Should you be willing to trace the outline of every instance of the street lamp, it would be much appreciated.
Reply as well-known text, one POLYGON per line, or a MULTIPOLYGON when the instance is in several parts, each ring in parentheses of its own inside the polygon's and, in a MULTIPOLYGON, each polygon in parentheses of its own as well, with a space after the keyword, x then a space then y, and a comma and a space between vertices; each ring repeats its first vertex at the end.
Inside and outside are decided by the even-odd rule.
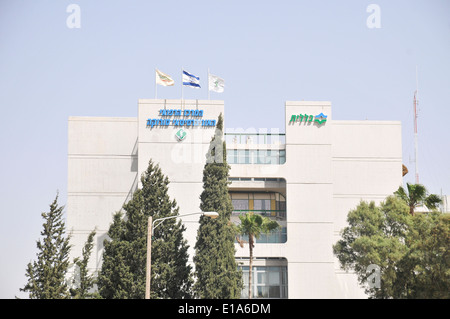
POLYGON ((159 226, 164 220, 192 215, 198 215, 196 214, 207 216, 213 219, 217 218, 220 215, 216 212, 197 212, 195 213, 186 214, 180 215, 170 216, 156 219, 152 222, 152 216, 149 216, 148 221, 148 225, 147 248, 147 263, 146 284, 146 288, 145 299, 150 299, 150 290, 151 268, 151 248, 152 236, 155 228, 159 226), (159 222, 156 224, 154 223, 159 222))

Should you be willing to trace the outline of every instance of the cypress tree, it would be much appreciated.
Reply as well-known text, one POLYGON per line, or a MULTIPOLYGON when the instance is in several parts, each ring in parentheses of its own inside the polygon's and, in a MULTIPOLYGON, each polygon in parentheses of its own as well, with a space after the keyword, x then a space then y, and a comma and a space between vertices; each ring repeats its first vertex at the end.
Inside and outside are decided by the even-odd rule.
POLYGON ((74 259, 74 263, 78 270, 78 277, 73 279, 73 283, 74 287, 70 289, 70 293, 73 299, 89 299, 98 297, 97 293, 90 292, 94 285, 96 280, 93 274, 89 274, 88 265, 91 254, 92 253, 94 237, 96 233, 95 229, 88 236, 87 241, 84 246, 82 250, 82 258, 78 257, 74 259))
MULTIPOLYGON (((171 201, 168 192, 169 179, 162 174, 161 169, 150 160, 148 168, 141 176, 142 189, 136 190, 131 200, 123 206, 124 215, 120 212, 116 213, 108 233, 111 241, 105 241, 102 267, 98 280, 100 295, 105 298, 125 298, 140 299, 145 297, 147 238, 147 229, 148 217, 152 215, 153 219, 179 215, 179 209, 175 200, 171 201)), ((183 237, 185 228, 181 221, 174 218, 166 220, 157 227, 153 235, 152 248, 152 259, 151 298, 171 298, 178 299, 191 297, 192 276, 191 267, 188 263, 187 242, 183 237)))
POLYGON ((63 299, 70 298, 68 287, 65 279, 69 265, 69 253, 70 249, 69 240, 69 236, 65 237, 65 224, 63 218, 63 212, 64 206, 58 206, 58 194, 50 206, 50 211, 41 214, 44 220, 43 229, 41 233, 42 239, 37 241, 37 245, 38 251, 37 256, 37 260, 29 263, 26 270, 27 284, 19 291, 29 292, 29 299, 63 299))
POLYGON ((203 174, 203 191, 200 196, 201 202, 200 209, 205 212, 212 211, 219 213, 219 218, 213 219, 204 216, 200 216, 200 225, 198 231, 194 257, 196 281, 194 287, 196 297, 212 299, 226 299, 239 298, 243 286, 242 279, 242 273, 238 270, 235 258, 235 251, 234 242, 235 234, 230 223, 231 213, 233 208, 228 191, 229 166, 226 160, 226 148, 223 139, 223 118, 221 113, 218 119, 215 135, 211 141, 203 174))

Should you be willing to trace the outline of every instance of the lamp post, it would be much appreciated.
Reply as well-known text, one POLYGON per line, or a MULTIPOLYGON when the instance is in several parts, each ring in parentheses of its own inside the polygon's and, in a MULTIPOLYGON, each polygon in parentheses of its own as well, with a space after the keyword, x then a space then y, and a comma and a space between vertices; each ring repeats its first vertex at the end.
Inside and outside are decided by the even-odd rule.
POLYGON ((181 215, 171 216, 155 219, 153 222, 152 217, 153 216, 149 216, 148 221, 147 245, 147 257, 146 286, 145 299, 150 299, 150 291, 151 269, 151 250, 152 236, 155 228, 161 224, 164 220, 192 215, 204 215, 214 219, 220 215, 216 212, 197 212, 195 213, 185 214, 181 215), (155 225, 156 221, 158 223, 155 225))

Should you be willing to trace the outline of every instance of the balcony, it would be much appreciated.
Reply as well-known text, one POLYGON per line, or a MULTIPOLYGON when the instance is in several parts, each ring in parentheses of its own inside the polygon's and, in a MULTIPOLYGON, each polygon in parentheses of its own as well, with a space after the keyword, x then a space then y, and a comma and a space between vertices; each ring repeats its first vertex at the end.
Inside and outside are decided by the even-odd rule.
MULTIPOLYGON (((267 217, 278 222, 281 226, 279 229, 268 234, 262 234, 259 239, 256 239, 256 243, 285 243, 287 239, 286 210, 285 196, 277 192, 245 191, 243 192, 231 191, 230 196, 232 200, 233 208, 231 219, 233 223, 240 223, 239 216, 248 213, 252 213, 267 217)), ((241 237, 240 239, 248 242, 248 237, 241 237)))
MULTIPOLYGON (((287 228, 285 222, 279 222, 280 226, 281 226, 278 230, 272 231, 268 234, 261 234, 259 238, 255 238, 255 243, 285 243, 287 240, 287 228)), ((245 210, 235 211, 235 209, 232 213, 232 217, 237 216, 251 212, 264 216, 269 217, 274 217, 275 215, 280 216, 284 216, 285 221, 286 211, 272 211, 250 210, 245 210)), ((240 236, 240 240, 242 240, 247 243, 249 239, 248 236, 240 236)), ((280 219, 279 217, 275 217, 275 219, 280 219)))

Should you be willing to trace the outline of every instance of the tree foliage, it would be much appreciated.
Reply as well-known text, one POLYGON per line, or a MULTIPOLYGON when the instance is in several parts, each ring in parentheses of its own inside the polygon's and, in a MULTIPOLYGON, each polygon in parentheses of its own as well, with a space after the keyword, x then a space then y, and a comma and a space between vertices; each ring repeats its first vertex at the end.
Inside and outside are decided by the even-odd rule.
POLYGON ((411 215, 414 215, 415 209, 420 205, 425 205, 429 209, 436 209, 441 202, 441 200, 438 195, 434 194, 428 194, 425 186, 421 184, 411 184, 407 183, 407 192, 403 186, 400 186, 398 190, 394 193, 397 197, 401 199, 409 206, 411 215))
POLYGON ((41 233, 42 239, 37 241, 37 260, 29 263, 26 270, 27 283, 20 291, 29 292, 29 299, 65 299, 70 298, 69 290, 66 280, 66 276, 69 265, 69 255, 70 249, 69 240, 69 236, 65 236, 65 224, 63 218, 63 212, 64 206, 59 206, 58 202, 58 194, 50 206, 50 210, 41 214, 44 220, 43 229, 41 233))
POLYGON ((409 242, 411 249, 410 258, 414 266, 414 289, 410 295, 415 298, 441 298, 450 299, 450 218, 449 214, 442 214, 436 211, 434 211, 429 214, 418 214, 414 219, 414 226, 411 232, 409 242))
POLYGON ((377 207, 374 202, 367 203, 363 201, 353 210, 349 212, 347 218, 348 226, 343 229, 340 240, 333 246, 333 250, 344 270, 352 270, 357 274, 359 283, 366 288, 366 293, 372 298, 450 298, 450 277, 449 234, 450 226, 448 216, 442 214, 435 210, 428 214, 411 214, 409 205, 398 196, 390 196, 377 207), (368 270, 370 265, 377 265, 380 270, 380 287, 368 285, 368 280, 372 274, 368 270))
POLYGON ((201 202, 200 209, 205 212, 214 211, 220 214, 215 220, 201 215, 197 237, 194 260, 196 280, 194 287, 196 297, 213 299, 234 298, 239 298, 243 286, 241 270, 239 271, 235 260, 234 231, 230 221, 232 209, 231 199, 228 192, 228 180, 230 167, 226 160, 225 143, 223 139, 223 118, 221 113, 218 119, 215 135, 211 141, 203 174, 203 191, 200 196, 201 202))
POLYGON ((82 258, 78 257, 74 259, 74 264, 77 269, 76 279, 75 277, 73 281, 73 286, 70 290, 70 293, 73 299, 85 299, 98 298, 99 296, 97 292, 91 292, 96 282, 96 279, 94 275, 89 273, 88 265, 91 254, 92 253, 94 237, 96 233, 95 230, 89 234, 85 245, 82 250, 82 258))
MULTIPOLYGON (((98 279, 99 291, 102 297, 106 298, 127 299, 143 299, 145 295, 148 217, 152 215, 153 219, 171 216, 177 216, 179 210, 175 200, 170 200, 168 193, 169 179, 162 174, 161 168, 150 160, 148 168, 141 176, 142 189, 136 190, 131 200, 123 206, 124 216, 121 211, 114 215, 113 220, 108 232, 109 240, 105 241, 102 268, 98 279)), ((185 226, 174 218, 166 220, 154 230, 152 245, 151 282, 151 298, 171 298, 178 299, 191 297, 192 280, 191 267, 188 263, 187 242, 183 237, 185 226)))
POLYGON ((93 245, 93 238, 95 235, 95 230, 90 234, 86 243, 82 251, 82 259, 78 258, 74 258, 74 264, 79 270, 79 279, 78 283, 70 282, 68 275, 68 271, 71 264, 69 260, 70 247, 70 235, 65 237, 65 223, 63 219, 63 214, 64 206, 58 206, 58 194, 50 206, 50 211, 41 214, 44 220, 43 229, 41 233, 42 239, 37 241, 37 260, 29 263, 26 270, 27 283, 20 291, 29 292, 29 299, 67 299, 71 298, 80 299, 93 298, 98 296, 94 293, 89 292, 93 287, 95 283, 95 279, 93 274, 89 274, 87 268, 93 245))

